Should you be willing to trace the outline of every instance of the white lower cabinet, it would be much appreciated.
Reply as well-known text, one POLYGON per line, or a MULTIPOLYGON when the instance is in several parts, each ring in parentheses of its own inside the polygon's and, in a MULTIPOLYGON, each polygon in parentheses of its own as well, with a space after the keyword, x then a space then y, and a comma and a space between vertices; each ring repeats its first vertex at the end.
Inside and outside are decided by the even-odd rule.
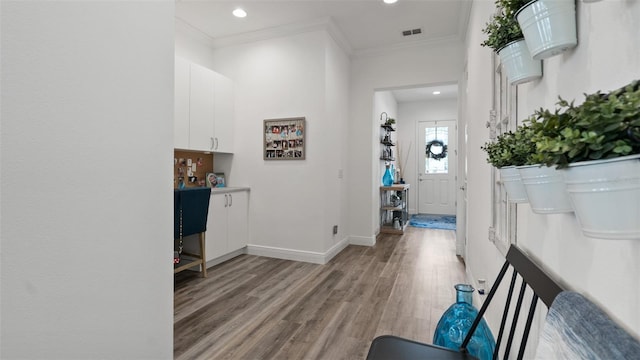
POLYGON ((248 241, 248 204, 249 200, 248 191, 233 191, 235 192, 212 193, 209 209, 206 236, 206 260, 208 261, 230 253, 246 246, 248 241))

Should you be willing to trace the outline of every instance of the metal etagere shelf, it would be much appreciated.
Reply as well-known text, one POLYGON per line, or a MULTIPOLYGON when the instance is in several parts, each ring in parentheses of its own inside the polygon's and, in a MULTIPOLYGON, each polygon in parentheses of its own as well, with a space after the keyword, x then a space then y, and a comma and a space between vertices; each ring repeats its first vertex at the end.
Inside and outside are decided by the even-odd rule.
POLYGON ((380 186, 380 233, 403 234, 408 224, 409 220, 408 212, 409 198, 408 194, 410 186, 409 184, 396 184, 389 186, 380 186))

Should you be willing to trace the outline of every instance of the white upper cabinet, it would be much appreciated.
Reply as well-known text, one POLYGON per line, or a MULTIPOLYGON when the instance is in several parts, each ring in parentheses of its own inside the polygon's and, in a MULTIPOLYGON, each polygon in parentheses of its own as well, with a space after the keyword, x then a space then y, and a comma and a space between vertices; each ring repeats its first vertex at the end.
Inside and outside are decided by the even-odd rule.
POLYGON ((190 82, 190 64, 184 59, 177 57, 175 59, 175 74, 174 93, 175 97, 174 110, 174 148, 183 149, 189 149, 189 104, 190 82))
POLYGON ((174 144, 174 148, 190 150, 233 153, 234 104, 233 81, 211 70, 176 56, 175 69, 174 144))
POLYGON ((214 129, 215 151, 229 153, 233 153, 234 109, 234 86, 232 80, 222 75, 216 73, 215 82, 215 124, 214 129))
POLYGON ((211 151, 215 150, 214 128, 215 106, 215 85, 214 85, 216 74, 212 71, 196 64, 191 64, 190 107, 190 123, 189 132, 190 136, 189 147, 192 150, 211 151))

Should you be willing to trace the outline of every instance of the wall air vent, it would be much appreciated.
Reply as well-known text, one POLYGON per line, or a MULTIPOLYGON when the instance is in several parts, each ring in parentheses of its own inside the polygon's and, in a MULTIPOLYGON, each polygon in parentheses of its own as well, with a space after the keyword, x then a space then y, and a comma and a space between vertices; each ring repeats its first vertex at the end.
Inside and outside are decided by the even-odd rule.
POLYGON ((405 36, 417 35, 422 33, 422 32, 421 28, 418 28, 414 29, 406 30, 402 31, 402 35, 405 36))

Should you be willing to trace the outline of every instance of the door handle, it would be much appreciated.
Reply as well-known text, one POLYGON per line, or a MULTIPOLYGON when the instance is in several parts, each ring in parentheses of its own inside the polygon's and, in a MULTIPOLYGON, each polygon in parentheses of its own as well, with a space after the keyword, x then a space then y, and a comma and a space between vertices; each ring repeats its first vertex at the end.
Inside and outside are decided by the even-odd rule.
POLYGON ((216 136, 215 141, 215 148, 217 151, 218 147, 218 139, 216 136))
POLYGON ((228 207, 228 194, 225 194, 225 206, 224 206, 225 208, 228 207))
POLYGON ((233 202, 232 197, 232 196, 233 195, 229 194, 228 193, 230 201, 229 202, 229 207, 231 207, 233 202))
POLYGON ((215 146, 214 138, 212 137, 210 137, 211 141, 211 149, 212 151, 215 147, 214 144, 215 146))

